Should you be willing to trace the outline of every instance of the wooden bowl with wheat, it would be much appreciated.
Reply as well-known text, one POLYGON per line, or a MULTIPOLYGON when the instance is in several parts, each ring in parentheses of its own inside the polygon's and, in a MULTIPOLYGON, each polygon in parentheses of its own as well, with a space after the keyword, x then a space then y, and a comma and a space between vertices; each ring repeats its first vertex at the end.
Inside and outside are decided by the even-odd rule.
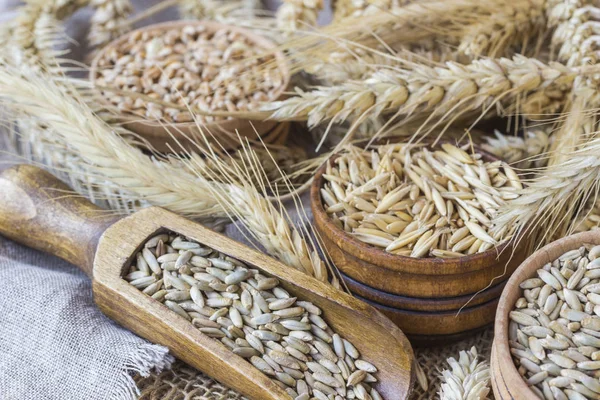
POLYGON ((518 299, 523 296, 523 290, 520 286, 526 279, 538 277, 536 272, 547 264, 556 260, 567 252, 578 249, 585 245, 594 246, 600 245, 600 231, 595 230, 568 236, 551 243, 535 252, 520 265, 508 281, 501 295, 496 315, 494 337, 492 348, 491 367, 492 387, 496 399, 530 400, 538 397, 519 373, 512 357, 509 342, 509 329, 510 319, 509 315, 514 309, 518 299))
MULTIPOLYGON (((341 272, 352 292, 376 307, 402 328, 411 339, 419 342, 445 340, 451 337, 461 337, 463 333, 476 331, 494 322, 494 314, 503 284, 525 257, 525 243, 515 251, 507 242, 481 253, 453 258, 416 258, 393 254, 359 240, 337 226, 325 209, 320 191, 325 183, 324 173, 327 167, 325 163, 317 172, 311 188, 311 205, 317 231, 322 239, 326 251, 341 272)), ((475 147, 485 161, 498 161, 495 157, 475 147)), ((339 154, 326 161, 332 166, 339 154)))
MULTIPOLYGON (((251 120, 244 117, 252 114, 258 109, 238 110, 229 110, 219 102, 212 111, 215 115, 204 118, 198 104, 205 105, 208 101, 203 100, 216 98, 215 90, 202 87, 206 82, 187 88, 195 93, 203 90, 208 94, 195 96, 195 100, 174 104, 185 95, 180 88, 173 89, 173 80, 169 77, 167 87, 156 82, 159 77, 152 77, 155 83, 148 86, 161 92, 166 89, 171 99, 166 101, 155 92, 143 86, 139 96, 131 93, 141 89, 135 87, 131 90, 115 87, 114 80, 109 84, 104 82, 105 64, 116 67, 122 58, 130 59, 126 52, 141 38, 156 38, 166 34, 192 29, 203 30, 211 35, 224 31, 234 35, 252 48, 255 53, 254 57, 259 61, 263 56, 269 58, 269 71, 275 71, 277 85, 259 100, 253 98, 259 89, 243 94, 253 105, 255 101, 273 101, 282 97, 289 83, 290 72, 283 53, 275 50, 276 45, 266 38, 244 29, 209 21, 173 21, 144 27, 121 36, 100 50, 93 59, 90 70, 90 81, 101 90, 107 103, 121 113, 119 119, 124 126, 143 137, 158 151, 168 152, 182 148, 195 150, 197 145, 203 145, 206 140, 229 150, 239 147, 239 137, 253 141, 261 140, 266 143, 280 143, 285 140, 289 131, 289 124, 270 120, 251 120), (188 110, 188 106, 197 112, 195 118, 188 110), (171 111, 169 119, 163 109, 171 111), (226 116, 229 111, 233 112, 233 117, 226 116), (156 107, 150 112, 149 104, 156 107), (120 58, 115 61, 116 53, 120 58), (128 96, 136 101, 129 101, 128 96)), ((200 68, 198 75, 202 75, 204 69, 218 69, 231 66, 242 61, 246 62, 250 58, 225 60, 223 66, 218 68, 192 59, 194 68, 200 68)), ((227 95, 231 83, 243 92, 241 78, 250 76, 254 79, 253 73, 243 70, 231 75, 229 83, 223 90, 227 95)), ((140 50, 140 54, 133 59, 140 58, 148 65, 141 67, 140 78, 143 83, 150 62, 145 58, 148 50, 140 50)), ((119 85, 129 85, 131 81, 126 80, 134 77, 119 77, 119 85)), ((203 50, 189 49, 181 57, 186 57, 191 53, 203 50)), ((157 73, 161 78, 165 77, 165 70, 161 67, 157 73)), ((185 63, 185 74, 191 73, 185 63)), ((147 48, 153 43, 153 39, 148 41, 147 48)), ((189 75, 184 75, 183 80, 189 79, 189 75)), ((247 103, 245 97, 240 99, 247 103)))

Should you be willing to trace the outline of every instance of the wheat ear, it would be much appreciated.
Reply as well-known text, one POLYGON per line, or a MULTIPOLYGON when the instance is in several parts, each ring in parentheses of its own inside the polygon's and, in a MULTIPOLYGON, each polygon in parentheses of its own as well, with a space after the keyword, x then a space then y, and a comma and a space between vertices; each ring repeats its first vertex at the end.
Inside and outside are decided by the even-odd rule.
POLYGON ((496 2, 482 2, 478 0, 452 0, 444 1, 434 0, 425 2, 416 2, 400 7, 394 7, 390 10, 376 10, 370 15, 344 18, 329 25, 314 31, 304 31, 283 43, 281 49, 289 52, 295 59, 294 71, 311 65, 311 61, 316 57, 323 59, 342 48, 362 48, 367 50, 379 47, 382 43, 391 48, 398 49, 401 45, 416 43, 420 41, 433 38, 451 45, 457 45, 466 28, 477 21, 481 15, 490 15, 496 8, 496 2))
POLYGON ((29 73, 24 77, 18 70, 4 65, 0 70, 0 84, 1 102, 10 109, 27 116, 35 118, 46 126, 71 152, 79 154, 87 170, 95 176, 98 182, 110 187, 124 189, 141 201, 161 206, 191 217, 223 216, 223 210, 210 193, 214 186, 219 185, 186 173, 169 163, 162 162, 147 156, 138 149, 131 146, 108 125, 97 117, 78 96, 75 90, 60 85, 66 85, 64 78, 59 86, 51 77, 38 73, 29 73))
POLYGON ((459 46, 460 51, 472 57, 486 56, 491 57, 505 56, 508 50, 515 47, 518 53, 525 54, 528 47, 533 45, 534 50, 546 27, 546 16, 544 10, 544 0, 515 0, 498 5, 497 12, 469 27, 459 46))
POLYGON ((20 65, 26 62, 30 65, 37 65, 42 62, 50 66, 56 65, 56 58, 64 56, 65 51, 59 49, 65 35, 61 22, 77 10, 87 5, 90 0, 31 0, 19 10, 17 18, 13 21, 12 28, 13 33, 10 42, 14 65, 20 65))
POLYGON ((90 30, 88 34, 88 40, 90 45, 98 47, 107 44, 112 40, 125 33, 128 29, 127 20, 133 10, 130 0, 91 0, 90 4, 95 10, 90 22, 90 30))
POLYGON ((480 146, 485 150, 513 166, 521 169, 530 168, 540 168, 546 165, 547 159, 544 155, 547 151, 552 141, 552 137, 550 136, 553 126, 543 126, 532 129, 527 129, 524 133, 523 137, 503 134, 497 130, 494 132, 494 136, 484 136, 485 142, 480 146))
POLYGON ((467 65, 447 61, 444 66, 438 67, 407 63, 406 69, 380 70, 364 81, 352 81, 332 87, 321 87, 308 92, 297 90, 297 96, 281 101, 265 104, 264 110, 272 112, 272 118, 280 120, 306 118, 311 128, 329 119, 333 123, 386 113, 395 112, 395 117, 408 117, 415 118, 426 115, 438 125, 464 113, 479 110, 484 113, 502 101, 511 102, 522 96, 555 87, 570 86, 577 76, 593 72, 578 68, 569 68, 557 63, 545 64, 538 60, 517 55, 510 59, 479 59, 467 65))

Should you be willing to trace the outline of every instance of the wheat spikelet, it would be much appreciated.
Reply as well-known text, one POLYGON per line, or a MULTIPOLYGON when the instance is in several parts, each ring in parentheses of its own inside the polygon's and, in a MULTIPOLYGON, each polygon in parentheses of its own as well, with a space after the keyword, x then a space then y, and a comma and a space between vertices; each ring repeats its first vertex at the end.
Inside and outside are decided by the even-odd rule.
POLYGON ((479 362, 476 348, 472 347, 470 351, 461 351, 459 355, 459 361, 452 357, 447 360, 450 368, 442 371, 441 376, 442 383, 440 393, 439 391, 440 400, 485 400, 490 391, 488 386, 490 378, 490 372, 489 367, 485 361, 479 362))
POLYGON ((540 168, 546 165, 547 159, 542 156, 548 149, 552 141, 550 136, 551 128, 538 128, 526 130, 523 137, 505 135, 497 130, 494 133, 494 137, 488 136, 484 137, 486 142, 481 145, 482 148, 506 162, 517 168, 540 168))
MULTIPOLYGON (((600 41, 600 35, 596 34, 600 25, 600 9, 587 4, 592 2, 576 1, 552 2, 549 12, 551 22, 556 28, 553 38, 553 45, 560 46, 558 58, 570 66, 597 64, 596 44, 600 41)), ((552 147, 553 155, 550 160, 550 164, 558 164, 565 160, 563 153, 557 150, 564 148, 572 148, 587 140, 597 129, 596 113, 585 111, 600 106, 600 97, 597 93, 598 77, 593 75, 580 77, 574 81, 572 89, 572 100, 568 110, 569 114, 558 133, 552 147)))
MULTIPOLYGON (((161 206, 191 217, 221 217, 226 215, 239 218, 247 225, 250 232, 267 251, 285 262, 322 280, 327 281, 327 267, 320 258, 313 242, 306 240, 297 229, 290 227, 282 211, 277 210, 255 187, 247 178, 263 170, 255 155, 251 157, 252 169, 248 170, 237 162, 229 164, 213 155, 211 168, 220 168, 222 183, 209 180, 205 176, 215 175, 198 155, 190 154, 190 161, 181 161, 197 168, 189 172, 182 169, 180 164, 152 159, 130 145, 95 115, 78 98, 74 90, 58 86, 51 77, 33 73, 23 77, 17 70, 7 67, 0 69, 0 92, 3 105, 18 111, 22 115, 35 116, 63 146, 68 146, 71 154, 78 154, 85 165, 85 173, 94 177, 94 181, 112 189, 121 188, 126 190, 129 197, 137 201, 161 206), (241 178, 232 179, 234 173, 241 178)), ((266 194, 265 178, 260 181, 266 194)))
POLYGON ((596 7, 596 2, 586 0, 558 1, 548 1, 548 23, 551 28, 554 28, 554 33, 552 39, 552 45, 558 49, 558 57, 568 65, 581 65, 586 62, 590 62, 595 63, 597 58, 594 53, 595 47, 598 40, 597 35, 600 18, 600 8, 596 7))
POLYGON ((516 55, 511 59, 482 59, 466 65, 448 61, 443 67, 429 67, 421 64, 407 65, 407 69, 379 70, 369 78, 362 81, 352 81, 332 87, 320 87, 309 92, 297 91, 297 96, 284 100, 268 104, 263 108, 272 112, 272 117, 276 119, 304 118, 308 120, 309 126, 314 126, 326 120, 340 122, 365 116, 374 116, 395 111, 397 117, 417 118, 421 113, 427 114, 439 124, 464 113, 481 109, 485 112, 502 100, 509 102, 520 96, 557 86, 570 85, 578 74, 589 73, 584 70, 568 68, 558 63, 545 64, 538 60, 516 55))
POLYGON ((179 0, 179 6, 180 14, 186 18, 193 19, 209 19, 227 22, 233 12, 243 10, 246 21, 250 16, 248 12, 252 12, 260 6, 253 0, 249 1, 245 0, 179 0))
POLYGON ((26 63, 37 66, 39 62, 43 62, 51 66, 55 64, 55 58, 64 55, 64 50, 57 49, 64 38, 64 30, 60 23, 64 19, 71 15, 78 9, 87 5, 89 0, 31 0, 19 10, 19 14, 12 24, 12 35, 10 41, 10 50, 15 65, 26 63))
POLYGON ((292 32, 309 27, 315 27, 317 24, 317 18, 319 13, 323 8, 323 0, 284 0, 282 5, 278 9, 276 15, 277 27, 287 32, 292 32))
POLYGON ((350 16, 355 17, 359 17, 365 15, 369 15, 384 10, 390 10, 410 3, 410 0, 338 0, 334 2, 334 20, 337 21, 350 16))
POLYGON ((504 56, 510 48, 517 46, 517 52, 525 55, 528 46, 533 44, 535 49, 536 43, 539 39, 538 35, 544 32, 546 27, 546 20, 544 10, 544 0, 514 0, 500 5, 498 12, 493 14, 468 28, 460 43, 459 50, 472 57, 486 56, 491 57, 504 56))
POLYGON ((129 0, 91 0, 90 5, 96 9, 92 17, 90 23, 90 30, 88 34, 88 40, 91 46, 101 46, 109 42, 128 31, 128 27, 126 23, 127 19, 132 12, 133 8, 129 0))

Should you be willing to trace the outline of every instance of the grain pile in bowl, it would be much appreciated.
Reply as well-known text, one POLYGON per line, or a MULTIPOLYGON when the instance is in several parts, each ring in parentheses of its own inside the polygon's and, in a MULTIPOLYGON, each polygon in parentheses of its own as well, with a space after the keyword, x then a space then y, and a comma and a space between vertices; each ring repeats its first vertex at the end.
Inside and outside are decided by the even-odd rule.
POLYGON ((600 246, 587 247, 583 246, 578 249, 569 251, 537 271, 537 277, 526 280, 520 284, 524 296, 519 298, 510 314, 509 335, 510 350, 518 370, 540 399, 600 399, 600 246))
POLYGON ((450 144, 442 144, 440 149, 429 150, 428 147, 403 144, 386 144, 365 149, 350 147, 339 156, 332 166, 328 163, 323 177, 326 183, 321 191, 325 209, 336 225, 357 239, 393 254, 414 257, 458 257, 483 252, 510 238, 513 232, 493 227, 491 221, 497 211, 507 200, 516 198, 522 185, 518 176, 507 164, 500 161, 485 162, 481 154, 468 152, 450 144))
POLYGON ((138 254, 125 279, 144 293, 163 303, 170 309, 196 326, 202 333, 219 340, 235 354, 246 359, 256 368, 270 377, 295 400, 342 400, 346 399, 381 400, 381 396, 371 385, 377 381, 375 366, 361 358, 355 346, 330 328, 321 309, 311 303, 294 297, 280 286, 276 278, 267 276, 240 261, 179 235, 160 234, 148 240, 138 254))
MULTIPOLYGON (((97 62, 97 76, 95 81, 97 85, 140 93, 154 99, 207 112, 212 111, 246 111, 258 109, 260 102, 274 100, 285 80, 283 75, 272 55, 263 55, 266 50, 241 33, 227 28, 214 31, 202 25, 187 25, 169 29, 159 28, 151 30, 133 32, 123 43, 104 52, 97 62)), ((188 111, 105 91, 105 95, 120 111, 154 119, 160 118, 170 122, 178 123, 194 121, 188 111)), ((211 122, 223 118, 208 116, 200 118, 204 122, 211 122)))

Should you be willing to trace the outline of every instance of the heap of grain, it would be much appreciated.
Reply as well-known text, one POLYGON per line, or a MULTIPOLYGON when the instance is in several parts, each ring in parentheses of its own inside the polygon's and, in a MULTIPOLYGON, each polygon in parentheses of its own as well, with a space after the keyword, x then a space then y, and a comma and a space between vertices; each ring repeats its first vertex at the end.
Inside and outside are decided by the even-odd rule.
POLYGON ((423 146, 400 144, 389 144, 372 147, 366 150, 356 147, 350 147, 336 158, 334 165, 328 164, 323 176, 326 181, 321 193, 326 209, 336 225, 356 238, 393 254, 415 257, 458 257, 486 251, 503 241, 509 239, 514 232, 509 229, 494 227, 491 221, 499 209, 507 200, 516 198, 522 185, 518 176, 507 164, 500 161, 485 162, 479 153, 469 153, 450 144, 443 144, 439 150, 430 150, 423 146))
POLYGON ((377 371, 376 367, 361 358, 355 346, 329 327, 321 310, 311 303, 292 296, 280 286, 276 278, 266 276, 240 261, 180 236, 163 234, 148 239, 125 278, 129 282, 193 324, 203 333, 219 340, 238 356, 248 359, 253 366, 269 376, 295 400, 307 400, 312 397, 319 400, 344 399, 377 400, 383 397, 370 385, 378 380, 373 376, 377 371))
POLYGON ((510 350, 518 370, 540 399, 600 399, 600 301, 600 246, 583 246, 578 249, 569 251, 537 271, 537 277, 526 280, 520 284, 524 296, 519 298, 510 314, 509 335, 510 350))
MULTIPOLYGON (((284 77, 272 55, 264 54, 265 50, 241 33, 225 28, 213 31, 202 25, 187 25, 166 30, 158 28, 150 31, 137 31, 131 34, 126 41, 104 53, 97 62, 98 74, 95 83, 102 87, 112 87, 124 92, 138 93, 147 97, 123 96, 117 92, 105 91, 105 95, 120 111, 154 119, 162 118, 170 122, 192 122, 194 117, 186 108, 207 112, 216 111, 245 111, 258 109, 259 103, 273 99, 284 83, 284 77)), ((207 122, 220 118, 207 116, 200 120, 207 122)))

